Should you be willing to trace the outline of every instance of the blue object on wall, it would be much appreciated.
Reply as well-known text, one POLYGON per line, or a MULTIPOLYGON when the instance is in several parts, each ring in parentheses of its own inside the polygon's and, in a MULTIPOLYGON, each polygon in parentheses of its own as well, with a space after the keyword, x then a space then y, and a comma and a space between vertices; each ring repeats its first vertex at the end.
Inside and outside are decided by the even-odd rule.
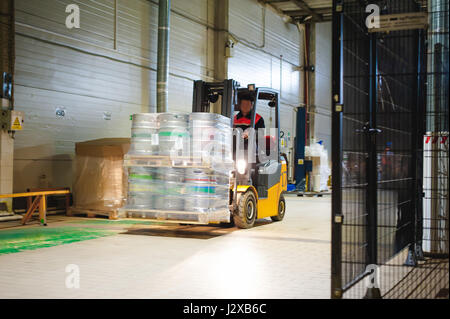
POLYGON ((12 90, 12 75, 6 72, 3 72, 1 79, 1 84, 0 97, 6 99, 11 100, 12 90))
POLYGON ((305 154, 305 115, 306 115, 304 107, 298 107, 296 117, 296 129, 295 152, 295 174, 296 190, 301 191, 305 191, 305 181, 306 183, 305 174, 304 160, 305 154))
POLYGON ((296 187, 295 184, 288 184, 287 187, 287 191, 290 192, 295 191, 296 187))

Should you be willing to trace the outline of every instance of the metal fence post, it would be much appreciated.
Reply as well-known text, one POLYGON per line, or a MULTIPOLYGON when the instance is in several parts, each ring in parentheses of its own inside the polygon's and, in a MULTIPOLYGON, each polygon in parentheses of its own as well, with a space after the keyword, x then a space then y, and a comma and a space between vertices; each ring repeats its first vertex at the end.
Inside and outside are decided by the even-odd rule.
MULTIPOLYGON (((377 193, 378 189, 377 184, 378 180, 377 173, 377 160, 376 135, 378 131, 376 127, 377 102, 377 37, 375 32, 370 35, 370 51, 369 70, 370 74, 369 101, 369 124, 366 130, 368 150, 367 177, 368 181, 367 194, 367 242, 368 244, 366 265, 378 265, 377 252, 378 247, 377 238, 377 205, 378 207, 377 193)), ((369 299, 382 298, 379 287, 367 288, 365 298, 369 299)))
POLYGON ((427 97, 426 75, 427 71, 426 56, 425 33, 423 30, 419 30, 418 49, 418 67, 417 71, 418 75, 417 82, 417 96, 416 121, 417 125, 416 148, 416 187, 417 197, 416 206, 415 230, 414 237, 415 235, 414 243, 415 255, 417 260, 424 260, 423 247, 423 184, 423 138, 425 133, 426 121, 426 95, 427 97))
POLYGON ((415 92, 416 94, 416 106, 412 114, 413 118, 412 143, 412 163, 411 167, 414 186, 413 187, 413 209, 414 211, 411 230, 412 232, 411 237, 412 241, 409 246, 408 255, 404 265, 408 266, 417 266, 417 260, 423 260, 422 241, 422 228, 423 224, 422 219, 422 188, 423 146, 424 124, 424 107, 425 105, 423 97, 424 95, 423 90, 425 89, 423 83, 423 59, 424 55, 423 46, 423 31, 419 29, 417 37, 417 79, 415 92))
POLYGON ((342 103, 343 99, 343 1, 339 0, 333 0, 332 45, 332 178, 332 242, 331 265, 331 298, 336 299, 342 298, 342 269, 341 265, 342 259, 342 224, 343 220, 342 209, 342 115, 343 107, 342 103))

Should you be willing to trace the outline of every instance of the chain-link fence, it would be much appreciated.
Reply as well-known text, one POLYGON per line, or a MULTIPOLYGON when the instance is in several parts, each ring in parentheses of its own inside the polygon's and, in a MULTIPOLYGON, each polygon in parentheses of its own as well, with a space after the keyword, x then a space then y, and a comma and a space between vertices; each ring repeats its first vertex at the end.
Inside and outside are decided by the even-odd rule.
POLYGON ((441 15, 446 4, 448 13, 448 0, 431 3, 411 0, 359 1, 344 0, 333 2, 333 203, 332 266, 332 298, 388 297, 399 298, 417 296, 398 286, 422 266, 427 263, 421 250, 435 254, 431 257, 446 256, 448 269, 448 24, 434 22, 436 11, 441 15), (424 138, 425 128, 430 141, 440 140, 427 148, 424 138), (430 20, 427 34, 426 24, 420 25, 420 21, 430 20), (377 21, 375 17, 383 17, 379 25, 371 25, 377 21), (432 40, 437 32, 440 40, 432 40))

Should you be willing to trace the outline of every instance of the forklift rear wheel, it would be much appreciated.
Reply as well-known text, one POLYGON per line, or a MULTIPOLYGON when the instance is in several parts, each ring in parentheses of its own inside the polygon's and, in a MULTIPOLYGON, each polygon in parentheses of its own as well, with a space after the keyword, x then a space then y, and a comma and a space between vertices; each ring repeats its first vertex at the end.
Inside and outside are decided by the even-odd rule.
POLYGON ((253 192, 249 190, 241 196, 238 207, 238 211, 233 215, 233 219, 235 224, 238 228, 243 228, 245 229, 253 227, 254 223, 256 219, 257 211, 257 205, 256 198, 253 192))
POLYGON ((272 216, 271 219, 274 221, 280 221, 284 218, 286 206, 285 204, 285 200, 283 195, 280 195, 280 198, 278 208, 278 213, 276 216, 272 216))

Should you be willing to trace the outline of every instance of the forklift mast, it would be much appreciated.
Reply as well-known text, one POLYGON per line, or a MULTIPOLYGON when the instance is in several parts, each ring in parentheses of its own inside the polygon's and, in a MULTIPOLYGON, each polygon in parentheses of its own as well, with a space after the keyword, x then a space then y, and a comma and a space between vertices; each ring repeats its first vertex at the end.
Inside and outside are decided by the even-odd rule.
MULTIPOLYGON (((210 104, 218 101, 220 95, 222 98, 221 103, 220 114, 229 118, 231 127, 234 125, 234 112, 239 110, 238 106, 239 96, 250 93, 254 96, 253 106, 250 113, 251 121, 251 127, 255 128, 256 107, 259 100, 265 100, 269 101, 269 106, 275 108, 275 128, 277 131, 277 138, 280 138, 279 100, 279 92, 270 88, 258 88, 253 84, 248 85, 248 87, 240 87, 240 83, 232 79, 228 79, 221 82, 207 82, 200 80, 194 81, 192 112, 210 112, 210 104)), ((280 144, 278 140, 277 146, 278 150, 278 156, 280 156, 280 144)))
MULTIPOLYGON (((255 128, 256 106, 259 100, 265 100, 269 101, 269 106, 275 108, 275 128, 277 131, 277 137, 280 138, 279 95, 278 91, 270 88, 257 88, 254 84, 250 84, 246 87, 240 87, 239 82, 230 79, 222 82, 207 82, 200 80, 194 82, 194 88, 192 106, 192 112, 210 112, 210 104, 218 101, 220 95, 222 98, 220 112, 220 114, 229 118, 231 126, 232 128, 234 124, 234 112, 239 111, 238 107, 239 97, 244 94, 252 94, 254 98, 252 109, 250 113, 251 123, 251 127, 255 128)), ((278 148, 278 156, 280 156, 280 144, 278 140, 277 146, 278 148)))
POLYGON ((238 96, 237 91, 240 85, 237 81, 231 79, 221 82, 207 82, 200 80, 194 81, 194 88, 193 97, 192 112, 210 112, 210 103, 216 103, 221 95, 222 98, 220 114, 231 119, 231 126, 233 126, 234 109, 238 102, 238 96))

